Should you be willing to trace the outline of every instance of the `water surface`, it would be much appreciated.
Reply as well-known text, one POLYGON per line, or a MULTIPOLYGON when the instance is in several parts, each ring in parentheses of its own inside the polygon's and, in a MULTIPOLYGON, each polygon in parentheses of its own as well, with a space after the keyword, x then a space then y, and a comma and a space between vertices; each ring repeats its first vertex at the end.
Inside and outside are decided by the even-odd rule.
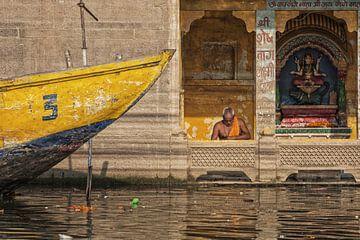
POLYGON ((92 211, 75 209, 74 205, 86 205, 84 191, 76 189, 57 189, 33 187, 27 187, 19 190, 14 201, 3 204, 4 212, 0 214, 0 239, 59 239, 59 234, 63 234, 79 239, 233 239, 360 239, 360 188, 333 186, 328 187, 318 186, 300 186, 268 188, 233 187, 225 186, 222 187, 206 187, 175 189, 164 188, 130 189, 126 188, 118 189, 94 190, 92 196, 92 211), (137 208, 132 208, 130 202, 133 197, 137 197, 141 200, 137 208))

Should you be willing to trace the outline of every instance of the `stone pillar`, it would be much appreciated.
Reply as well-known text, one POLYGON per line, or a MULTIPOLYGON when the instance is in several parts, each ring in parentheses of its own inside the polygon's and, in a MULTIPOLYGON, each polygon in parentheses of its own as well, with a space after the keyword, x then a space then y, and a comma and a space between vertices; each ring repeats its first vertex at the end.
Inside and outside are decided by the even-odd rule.
POLYGON ((274 137, 276 104, 275 100, 276 90, 276 76, 275 72, 276 68, 276 46, 275 11, 264 10, 266 11, 256 11, 256 94, 256 138, 259 143, 259 147, 258 151, 259 157, 259 181, 265 181, 267 182, 276 180, 276 145, 274 137))
POLYGON ((185 131, 181 127, 182 123, 180 99, 181 89, 180 65, 181 53, 181 44, 180 21, 180 0, 172 0, 168 1, 170 21, 170 35, 168 44, 168 48, 173 49, 177 49, 169 65, 169 70, 171 74, 170 84, 170 92, 171 96, 170 101, 170 108, 169 115, 171 127, 170 138, 169 167, 169 174, 175 178, 186 179, 189 167, 187 151, 187 141, 185 131))
POLYGON ((276 41, 275 18, 275 11, 257 11, 256 14, 256 83, 256 138, 259 139, 259 134, 266 128, 275 129, 275 99, 276 77, 275 73, 276 67, 275 57, 276 51, 276 41))

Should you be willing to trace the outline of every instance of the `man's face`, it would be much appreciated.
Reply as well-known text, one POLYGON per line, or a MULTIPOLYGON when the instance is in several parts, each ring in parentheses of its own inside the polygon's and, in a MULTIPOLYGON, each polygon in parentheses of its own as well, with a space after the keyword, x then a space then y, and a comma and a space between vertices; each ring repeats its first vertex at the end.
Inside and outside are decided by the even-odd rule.
POLYGON ((229 127, 232 125, 234 117, 232 114, 228 113, 226 113, 223 117, 223 121, 226 126, 229 127))

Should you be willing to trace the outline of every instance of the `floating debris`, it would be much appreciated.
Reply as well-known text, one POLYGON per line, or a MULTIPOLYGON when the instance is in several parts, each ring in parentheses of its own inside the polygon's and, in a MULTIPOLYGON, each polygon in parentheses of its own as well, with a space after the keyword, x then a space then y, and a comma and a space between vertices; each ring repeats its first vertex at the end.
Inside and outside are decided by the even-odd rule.
POLYGON ((137 208, 140 202, 139 198, 136 197, 132 199, 130 205, 132 206, 130 207, 134 209, 137 208))
POLYGON ((119 213, 125 213, 125 208, 123 206, 119 206, 119 213))
POLYGON ((59 239, 62 240, 68 240, 73 239, 71 236, 63 234, 57 234, 59 235, 59 239))
POLYGON ((94 208, 93 207, 89 207, 84 205, 73 205, 67 208, 72 209, 76 212, 84 212, 86 213, 94 210, 94 208))

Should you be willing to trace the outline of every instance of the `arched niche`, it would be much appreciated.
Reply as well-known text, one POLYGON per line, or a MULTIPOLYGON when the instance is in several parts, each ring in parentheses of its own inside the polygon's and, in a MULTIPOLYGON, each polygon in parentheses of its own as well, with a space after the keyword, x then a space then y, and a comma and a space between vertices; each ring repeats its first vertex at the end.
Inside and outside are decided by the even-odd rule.
POLYGON ((287 22, 283 33, 277 32, 277 67, 276 71, 277 75, 277 123, 278 127, 288 127, 292 128, 311 127, 347 127, 345 80, 346 82, 348 68, 352 61, 351 57, 348 51, 347 29, 345 21, 337 19, 331 16, 313 12, 310 12, 301 14, 295 18, 291 19, 287 22), (300 117, 310 119, 311 122, 297 122, 300 117), (305 56, 312 56, 312 61, 308 60, 309 64, 305 64, 305 56), (311 69, 312 74, 304 75, 305 69, 311 69), (324 126, 315 122, 318 120, 318 122, 325 121, 324 126), (299 60, 299 65, 295 64, 296 60, 299 60), (328 115, 320 113, 328 111, 328 115), (317 65, 317 58, 321 58, 320 59, 317 65), (305 83, 297 81, 299 79, 305 83))
POLYGON ((254 66, 253 61, 254 47, 253 34, 247 32, 245 22, 242 20, 233 16, 232 11, 205 11, 205 15, 200 19, 195 20, 191 24, 189 32, 185 33, 182 40, 182 52, 183 74, 185 80, 225 80, 248 79, 253 79, 254 66))
MULTIPOLYGON (((210 139, 214 124, 222 118, 222 112, 225 106, 230 106, 235 109, 236 114, 243 119, 251 132, 253 131, 254 121, 254 53, 255 49, 254 32, 249 33, 245 22, 241 18, 233 16, 233 11, 205 11, 204 16, 191 22, 188 32, 183 32, 182 39, 182 70, 184 93, 184 124, 189 138, 195 140, 206 140, 210 139)), ((253 13, 251 12, 242 13, 243 17, 253 13)))
POLYGON ((180 30, 181 28, 181 33, 184 34, 188 32, 189 32, 191 23, 194 21, 203 17, 205 13, 204 11, 181 11, 181 16, 180 14, 181 19, 180 30))

